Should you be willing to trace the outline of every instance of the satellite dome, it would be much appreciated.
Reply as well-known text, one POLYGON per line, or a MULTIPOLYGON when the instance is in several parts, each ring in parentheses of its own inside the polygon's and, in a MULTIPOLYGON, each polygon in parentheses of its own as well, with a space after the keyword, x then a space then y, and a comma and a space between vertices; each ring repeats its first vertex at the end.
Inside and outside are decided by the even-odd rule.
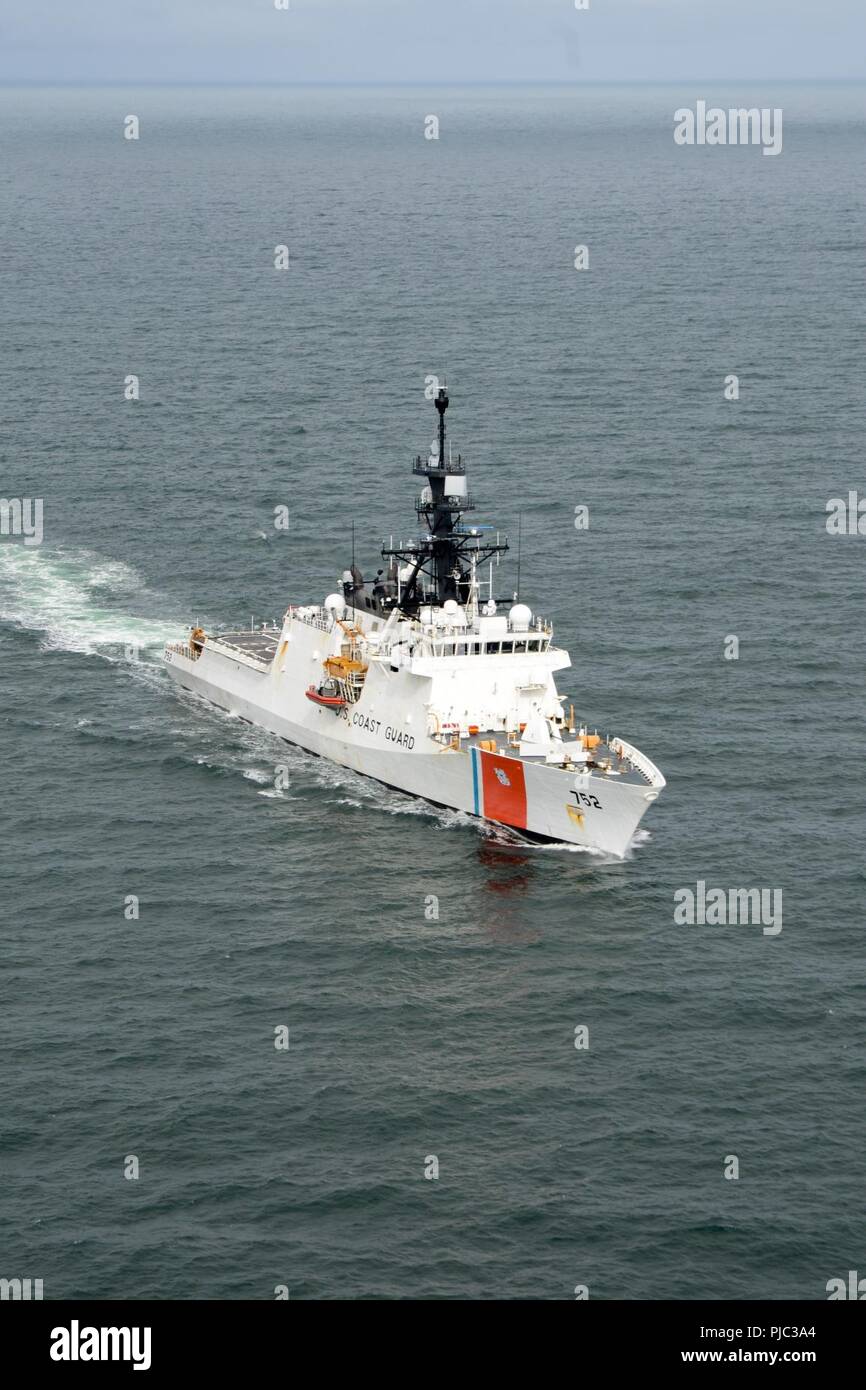
POLYGON ((519 603, 512 606, 509 612, 509 621, 513 630, 518 631, 527 631, 532 620, 532 611, 527 605, 519 603))

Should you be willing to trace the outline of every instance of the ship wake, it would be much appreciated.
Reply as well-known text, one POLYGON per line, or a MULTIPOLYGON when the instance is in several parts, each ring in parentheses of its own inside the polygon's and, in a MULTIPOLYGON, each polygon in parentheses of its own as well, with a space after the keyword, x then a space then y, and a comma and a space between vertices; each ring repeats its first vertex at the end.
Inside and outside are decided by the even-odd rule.
POLYGON ((39 634, 42 649, 66 651, 130 662, 152 653, 154 661, 165 642, 182 636, 185 625, 169 620, 159 621, 130 611, 136 600, 142 602, 143 580, 131 566, 82 549, 52 550, 9 543, 0 546, 0 620, 18 629, 39 634))

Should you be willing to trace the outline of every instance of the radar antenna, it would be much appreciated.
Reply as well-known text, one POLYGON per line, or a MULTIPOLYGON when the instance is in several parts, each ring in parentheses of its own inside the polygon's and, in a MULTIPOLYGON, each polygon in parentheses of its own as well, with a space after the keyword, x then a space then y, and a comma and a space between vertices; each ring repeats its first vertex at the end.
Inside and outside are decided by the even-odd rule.
POLYGON ((383 547, 382 556, 409 566, 410 570, 400 589, 399 607, 405 614, 415 614, 422 603, 441 607, 449 598, 466 605, 471 601, 473 570, 479 563, 497 557, 508 549, 508 541, 486 539, 491 527, 467 526, 463 520, 463 514, 475 508, 467 492, 466 469, 462 455, 446 455, 445 413, 449 405, 448 391, 443 384, 434 400, 438 416, 438 456, 423 460, 419 454, 413 464, 412 473, 425 479, 426 485, 416 503, 416 513, 426 523, 427 533, 408 545, 383 547))

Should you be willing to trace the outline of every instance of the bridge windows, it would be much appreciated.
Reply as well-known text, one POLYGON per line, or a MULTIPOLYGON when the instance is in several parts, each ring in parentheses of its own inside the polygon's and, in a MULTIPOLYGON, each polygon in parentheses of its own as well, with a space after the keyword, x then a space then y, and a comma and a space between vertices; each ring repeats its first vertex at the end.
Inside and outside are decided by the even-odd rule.
POLYGON ((426 648, 429 654, 438 657, 463 657, 481 655, 491 656, 508 655, 526 655, 532 653, 543 652, 549 650, 549 637, 545 633, 504 639, 486 640, 476 635, 452 639, 435 638, 429 639, 429 644, 426 648))

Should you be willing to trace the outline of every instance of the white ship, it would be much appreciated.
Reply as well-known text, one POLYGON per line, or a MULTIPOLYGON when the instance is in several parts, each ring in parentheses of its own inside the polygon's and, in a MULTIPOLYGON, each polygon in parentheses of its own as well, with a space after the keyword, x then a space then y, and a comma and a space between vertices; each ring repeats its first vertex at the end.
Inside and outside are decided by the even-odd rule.
POLYGON ((557 691, 554 674, 571 666, 569 653, 553 645, 552 627, 514 595, 504 602, 494 594, 494 575, 508 542, 490 527, 468 525, 463 517, 473 509, 463 459, 446 454, 445 417, 449 397, 442 388, 437 395, 438 439, 426 460, 416 457, 412 471, 424 483, 415 507, 423 534, 409 543, 381 548, 388 567, 369 585, 355 565, 343 572, 341 588, 319 604, 290 605, 282 622, 247 631, 209 632, 195 626, 187 642, 169 644, 164 651, 168 673, 182 687, 288 742, 405 793, 494 822, 532 840, 568 843, 623 856, 646 810, 666 784, 663 775, 644 754, 617 736, 603 736, 580 725, 557 691))

